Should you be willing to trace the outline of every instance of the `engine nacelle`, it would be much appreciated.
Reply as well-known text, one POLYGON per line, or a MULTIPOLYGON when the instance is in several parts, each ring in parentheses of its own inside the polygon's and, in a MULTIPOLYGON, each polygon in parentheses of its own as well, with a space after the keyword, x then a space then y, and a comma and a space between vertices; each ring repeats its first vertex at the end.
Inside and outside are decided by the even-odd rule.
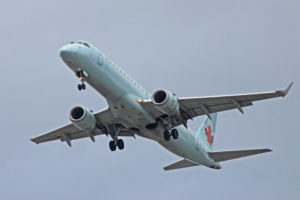
POLYGON ((71 109, 73 110, 70 111, 70 115, 69 117, 74 126, 83 131, 88 133, 94 130, 96 126, 96 120, 94 116, 91 111, 84 107, 80 106, 77 106, 71 109))
POLYGON ((165 90, 159 90, 155 92, 154 93, 152 96, 152 100, 155 105, 156 105, 157 109, 166 114, 170 116, 174 116, 178 114, 179 114, 179 104, 176 96, 170 92, 165 90))

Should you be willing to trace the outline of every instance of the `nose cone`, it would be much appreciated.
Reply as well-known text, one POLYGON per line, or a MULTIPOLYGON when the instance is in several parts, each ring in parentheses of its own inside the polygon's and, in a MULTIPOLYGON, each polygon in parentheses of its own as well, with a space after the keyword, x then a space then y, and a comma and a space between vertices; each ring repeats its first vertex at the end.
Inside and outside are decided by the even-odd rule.
POLYGON ((76 52, 74 48, 70 45, 66 45, 62 47, 59 51, 60 55, 63 60, 67 60, 69 58, 73 55, 77 53, 76 52))

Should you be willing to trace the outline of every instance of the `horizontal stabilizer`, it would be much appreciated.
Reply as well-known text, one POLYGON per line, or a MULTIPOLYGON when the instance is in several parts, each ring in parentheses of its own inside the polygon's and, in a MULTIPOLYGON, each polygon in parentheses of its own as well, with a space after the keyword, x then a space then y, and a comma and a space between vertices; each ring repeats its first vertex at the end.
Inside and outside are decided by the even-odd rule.
POLYGON ((253 155, 263 153, 273 151, 269 149, 253 149, 251 150, 244 150, 232 151, 214 152, 209 152, 209 156, 217 162, 227 161, 228 160, 244 157, 253 155))
POLYGON ((201 165, 200 164, 184 159, 180 161, 179 161, 168 166, 164 167, 164 170, 171 170, 183 168, 195 166, 201 165))

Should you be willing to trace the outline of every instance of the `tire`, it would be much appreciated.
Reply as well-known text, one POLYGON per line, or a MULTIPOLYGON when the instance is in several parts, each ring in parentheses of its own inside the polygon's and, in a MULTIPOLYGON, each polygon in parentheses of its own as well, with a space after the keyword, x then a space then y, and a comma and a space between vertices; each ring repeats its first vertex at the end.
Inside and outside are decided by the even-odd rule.
POLYGON ((78 90, 80 91, 82 89, 82 85, 80 84, 78 84, 78 90))
POLYGON ((124 143, 122 139, 118 139, 117 141, 117 145, 120 150, 124 149, 124 143))
POLYGON ((177 129, 172 129, 171 134, 174 140, 175 138, 175 140, 178 139, 179 135, 177 129))
POLYGON ((110 140, 109 145, 111 151, 115 151, 116 150, 116 146, 114 142, 115 141, 111 141, 110 140))
POLYGON ((170 131, 165 130, 167 131, 164 131, 164 138, 167 142, 168 141, 170 140, 170 136, 171 136, 169 132, 170 131))

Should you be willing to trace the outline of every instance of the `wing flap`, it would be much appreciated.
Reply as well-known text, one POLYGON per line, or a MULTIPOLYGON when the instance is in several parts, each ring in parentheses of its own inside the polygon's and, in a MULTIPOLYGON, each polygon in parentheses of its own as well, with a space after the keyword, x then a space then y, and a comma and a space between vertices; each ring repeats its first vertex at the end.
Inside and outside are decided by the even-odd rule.
POLYGON ((228 160, 244 157, 253 155, 257 154, 264 153, 272 151, 273 150, 267 149, 253 149, 249 150, 242 150, 232 151, 214 152, 209 152, 209 156, 217 162, 227 161, 228 160))
MULTIPOLYGON (((214 113, 228 110, 235 109, 237 108, 235 104, 232 102, 230 103, 226 103, 217 105, 217 104, 208 107, 210 113, 214 113)), ((204 115, 207 114, 203 107, 199 106, 200 105, 196 106, 195 104, 195 106, 188 109, 189 115, 187 116, 185 116, 185 118, 190 119, 200 115, 204 115)), ((240 102, 241 107, 244 107, 253 105, 251 101, 247 101, 243 102, 240 102)))
POLYGON ((169 171, 167 170, 172 170, 177 169, 189 167, 196 166, 200 165, 200 164, 184 159, 180 161, 179 161, 165 167, 164 166, 164 170, 169 171))

